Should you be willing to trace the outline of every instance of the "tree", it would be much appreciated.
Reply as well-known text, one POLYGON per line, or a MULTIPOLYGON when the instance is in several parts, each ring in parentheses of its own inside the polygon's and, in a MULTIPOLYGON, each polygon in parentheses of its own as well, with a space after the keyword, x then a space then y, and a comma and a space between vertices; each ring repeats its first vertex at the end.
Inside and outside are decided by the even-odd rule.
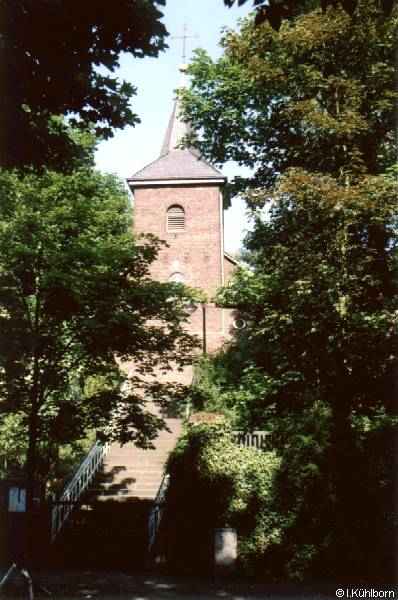
MULTIPOLYGON (((253 232, 248 238, 254 270, 237 276, 242 295, 236 297, 237 306, 246 314, 243 299, 247 293, 248 315, 263 342, 265 331, 260 318, 277 309, 266 304, 264 295, 259 303, 253 292, 264 289, 273 297, 268 285, 275 289, 276 304, 291 311, 292 326, 287 327, 285 320, 276 321, 268 331, 268 347, 272 339, 281 353, 280 365, 290 364, 294 373, 294 360, 286 350, 287 339, 294 349, 295 338, 302 347, 303 357, 309 357, 308 370, 315 377, 316 355, 312 356, 314 347, 326 348, 325 341, 301 336, 300 322, 309 316, 304 308, 313 305, 309 314, 334 331, 336 310, 325 310, 318 286, 294 294, 293 281, 304 282, 312 278, 312 269, 322 264, 331 287, 327 297, 338 306, 353 301, 354 288, 346 290, 346 273, 353 277, 359 294, 373 303, 371 310, 378 311, 382 305, 373 300, 381 295, 383 302, 393 298, 395 287, 391 264, 394 247, 390 213, 379 213, 383 206, 393 207, 391 192, 386 193, 387 180, 381 175, 393 164, 394 109, 397 93, 394 87, 393 50, 397 16, 385 21, 375 0, 359 2, 353 19, 339 8, 330 8, 324 13, 318 9, 286 22, 277 33, 266 23, 256 28, 251 19, 244 23, 240 32, 229 32, 223 37, 224 55, 215 63, 201 51, 191 67, 192 89, 184 93, 185 109, 197 130, 203 128, 203 140, 197 144, 206 156, 221 163, 231 158, 256 170, 245 183, 245 198, 257 216, 253 232), (270 225, 261 215, 261 209, 273 197, 270 225), (279 327, 286 327, 287 337, 282 340, 277 334, 279 327), (325 250, 334 248, 340 259, 325 250), (363 269, 364 281, 355 269, 363 269), (369 204, 368 215, 363 210, 369 204)), ((334 352, 341 352, 342 339, 332 337, 334 352)), ((328 370, 333 383, 338 379, 336 366, 328 370)), ((364 338, 353 335, 352 341, 360 346, 364 338)), ((322 273, 317 273, 314 283, 323 281, 322 273)), ((256 341, 250 333, 251 347, 256 341)), ((226 293, 231 300, 231 287, 226 293)))
POLYGON ((203 131, 203 137, 198 146, 204 156, 220 164, 228 160, 234 160, 255 170, 253 176, 243 181, 237 180, 233 190, 245 189, 247 185, 271 188, 279 175, 288 169, 300 167, 310 172, 321 172, 353 181, 365 173, 381 174, 394 159, 395 106, 397 97, 395 86, 395 34, 397 26, 397 15, 387 20, 382 17, 376 1, 363 0, 359 4, 353 19, 340 9, 316 10, 283 24, 278 33, 266 23, 256 27, 251 19, 244 23, 240 32, 227 32, 222 41, 224 55, 215 63, 203 50, 198 53, 190 68, 192 86, 184 95, 186 111, 195 129, 203 131))
POLYGON ((135 124, 139 120, 130 107, 130 101, 135 92, 134 87, 112 75, 119 64, 121 52, 130 52, 134 57, 157 56, 165 47, 166 30, 161 20, 162 14, 157 7, 165 4, 165 0, 119 0, 115 3, 103 3, 99 9, 95 1, 79 2, 75 0, 69 2, 40 0, 1 0, 0 42, 0 80, 2 91, 0 103, 0 165, 13 167, 26 165, 70 168, 72 157, 80 154, 81 148, 68 134, 66 126, 60 117, 67 116, 74 126, 93 129, 97 136, 108 137, 112 135, 112 129, 135 124))
MULTIPOLYGON (((322 0, 315 2, 312 0, 302 0, 298 3, 297 0, 253 0, 253 5, 256 10, 256 23, 259 24, 267 20, 274 29, 278 30, 283 20, 291 18, 320 5, 324 11, 328 6, 335 6, 339 4, 349 15, 353 15, 358 5, 358 0, 322 0)), ((379 5, 387 17, 391 12, 393 7, 393 0, 380 0, 379 5)), ((224 0, 225 6, 232 7, 236 2, 236 0, 224 0)), ((245 4, 248 0, 238 0, 238 6, 245 4)))
MULTIPOLYGON (((205 156, 222 163, 231 158, 255 170, 253 176, 235 184, 233 191, 241 190, 253 212, 254 226, 246 241, 250 268, 241 270, 220 296, 220 304, 238 309, 246 325, 223 360, 218 380, 227 409, 235 411, 242 426, 268 428, 282 458, 276 507, 286 518, 286 530, 276 554, 285 576, 364 579, 393 573, 389 532, 394 531, 392 508, 394 461, 386 462, 396 421, 397 330, 397 204, 394 168, 394 106, 397 96, 394 80, 394 34, 397 24, 396 13, 387 21, 375 1, 362 0, 351 18, 339 7, 309 12, 284 22, 277 33, 266 23, 256 27, 249 19, 239 32, 224 35, 224 56, 215 63, 202 51, 192 66, 193 83, 191 91, 184 94, 185 107, 196 129, 204 132, 199 146, 205 156), (376 548, 363 537, 369 514, 376 514, 373 540, 383 531, 383 541, 376 548), (367 469, 371 452, 374 471, 367 469), (235 373, 228 373, 228 363, 235 366, 235 373)), ((220 394, 211 389, 210 394, 219 401, 220 394)), ((273 560, 267 553, 263 563, 273 560)))
POLYGON ((267 509, 280 515, 281 531, 277 540, 258 555, 257 572, 261 574, 268 570, 275 579, 325 579, 339 581, 387 581, 394 574, 394 500, 396 424, 396 376, 398 360, 397 316, 398 312, 398 234, 396 185, 393 177, 368 177, 356 186, 345 187, 329 176, 313 175, 296 169, 281 178, 273 193, 261 192, 271 205, 267 220, 259 214, 254 228, 246 241, 251 266, 239 270, 235 278, 219 297, 221 305, 238 310, 246 326, 228 349, 208 362, 196 376, 192 399, 195 406, 202 410, 213 410, 232 416, 237 429, 267 429, 270 433, 271 446, 282 460, 273 494, 275 503, 267 509))
MULTIPOLYGON (((270 393, 265 395, 267 402, 279 402, 281 411, 300 410, 310 398, 327 398, 338 419, 341 412, 351 416, 354 410, 360 414, 368 414, 377 407, 393 407, 393 397, 386 397, 385 380, 397 360, 396 346, 397 274, 397 202, 394 180, 388 177, 368 177, 356 186, 344 187, 329 177, 309 174, 297 169, 282 177, 272 195, 264 192, 271 205, 268 221, 259 217, 247 240, 247 245, 251 252, 250 270, 242 269, 222 294, 222 301, 237 308, 247 324, 243 336, 251 341, 246 353, 267 375, 270 393)), ((259 406, 252 413, 258 423, 261 401, 258 397, 259 406)))
POLYGON ((151 237, 134 240, 131 227, 131 211, 125 191, 116 179, 82 168, 69 176, 47 171, 40 176, 3 171, 0 176, 0 408, 3 420, 14 414, 27 438, 26 466, 29 507, 40 472, 40 463, 53 446, 79 439, 87 429, 95 429, 109 438, 145 444, 155 436, 163 421, 146 409, 146 400, 165 404, 179 389, 169 384, 166 389, 149 377, 156 369, 169 370, 171 362, 179 366, 187 364, 194 340, 184 331, 185 307, 189 294, 181 284, 163 284, 151 280, 149 270, 161 242, 151 237), (133 360, 136 368, 129 376, 122 365, 133 360))
MULTIPOLYGON (((254 228, 247 241, 254 270, 238 274, 243 299, 246 292, 249 305, 267 313, 265 305, 256 301, 255 290, 267 289, 268 282, 279 289, 275 302, 294 311, 297 298, 290 287, 293 280, 302 281, 325 260, 336 303, 345 303, 345 272, 362 268, 371 283, 362 282, 360 272, 356 274, 355 285, 364 298, 392 298, 394 293, 394 273, 391 266, 394 251, 391 209, 394 205, 390 179, 383 176, 394 162, 394 120, 397 92, 394 86, 394 33, 397 27, 397 15, 384 19, 377 0, 361 0, 352 19, 340 7, 330 7, 326 12, 316 9, 284 23, 278 33, 266 23, 256 27, 251 19, 244 21, 240 32, 227 32, 223 39, 224 55, 215 63, 203 52, 198 53, 191 67, 192 87, 183 94, 185 110, 197 131, 202 129, 203 137, 197 144, 205 156, 221 163, 231 159, 255 169, 252 177, 240 183, 245 197, 255 216, 254 228), (264 206, 272 200, 271 222, 262 212, 264 206), (330 248, 340 253, 340 260, 325 251, 330 248), (350 255, 352 243, 356 249, 354 256, 350 255), (357 238, 351 239, 351 225, 357 238), (285 268, 284 255, 290 256, 285 268), (372 274, 365 271, 372 264, 372 274), (350 264, 351 257, 358 263, 350 264)), ((314 301, 312 314, 324 313, 318 288, 311 288, 310 292, 300 293, 299 311, 291 321, 297 329, 297 339, 304 344, 299 328, 305 304, 314 301)), ((248 308, 255 331, 263 313, 256 315, 248 308)), ((326 311, 325 323, 333 327, 335 313, 326 311)), ((231 300, 231 288, 225 293, 231 300)), ((376 302, 371 310, 381 308, 376 302)), ((308 369, 313 372, 312 358, 308 369)))

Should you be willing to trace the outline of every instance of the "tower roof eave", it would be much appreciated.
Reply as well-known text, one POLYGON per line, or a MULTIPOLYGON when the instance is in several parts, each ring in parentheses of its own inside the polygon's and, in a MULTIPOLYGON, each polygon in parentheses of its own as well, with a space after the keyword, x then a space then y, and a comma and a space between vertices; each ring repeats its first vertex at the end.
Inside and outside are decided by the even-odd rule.
POLYGON ((197 156, 189 149, 174 149, 154 161, 137 172, 129 178, 129 183, 159 180, 208 180, 227 181, 221 172, 197 156))

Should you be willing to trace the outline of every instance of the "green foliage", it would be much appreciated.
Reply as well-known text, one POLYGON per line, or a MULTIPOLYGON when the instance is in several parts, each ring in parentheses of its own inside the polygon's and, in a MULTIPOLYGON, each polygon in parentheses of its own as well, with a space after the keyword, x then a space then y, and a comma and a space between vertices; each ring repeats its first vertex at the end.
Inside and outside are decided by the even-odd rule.
POLYGON ((327 177, 311 176, 301 171, 294 171, 282 178, 273 195, 256 193, 256 202, 262 203, 265 197, 271 204, 269 216, 264 220, 259 212, 254 230, 248 237, 247 243, 251 253, 248 267, 240 268, 231 284, 218 295, 220 302, 239 311, 247 326, 229 349, 199 364, 193 388, 193 404, 200 409, 221 411, 226 410, 240 427, 261 428, 268 418, 268 409, 277 406, 279 415, 299 412, 315 400, 322 398, 337 409, 343 397, 347 414, 365 417, 384 407, 393 411, 394 392, 391 386, 397 357, 396 314, 397 309, 397 203, 394 180, 387 177, 370 178, 348 188, 327 177))
POLYGON ((258 217, 255 228, 248 238, 248 247, 252 250, 251 269, 239 271, 234 281, 220 294, 223 304, 237 308, 248 326, 244 333, 249 347, 245 356, 264 372, 268 386, 264 392, 265 404, 279 402, 281 410, 299 409, 310 398, 325 398, 333 405, 344 401, 348 415, 354 407, 360 412, 388 403, 392 408, 393 397, 387 397, 386 377, 390 377, 397 360, 396 313, 398 309, 396 268, 397 232, 397 201, 394 181, 384 177, 364 179, 360 184, 347 188, 326 177, 312 176, 301 171, 293 171, 281 179, 274 193, 266 195, 272 202, 269 220, 258 217))
POLYGON ((227 31, 222 40, 224 55, 215 62, 203 51, 198 52, 189 70, 192 77, 192 88, 184 93, 185 109, 195 129, 204 133, 198 145, 204 156, 220 164, 232 159, 255 170, 249 180, 236 180, 234 190, 242 190, 248 185, 271 188, 279 175, 288 169, 300 167, 310 172, 321 172, 345 180, 349 176, 352 182, 364 173, 379 174, 394 160, 394 130, 396 97, 394 57, 397 22, 396 15, 386 19, 382 18, 377 1, 361 0, 353 19, 337 7, 325 11, 315 10, 284 23, 278 33, 266 24, 255 26, 251 19, 246 21, 239 32, 227 31))
POLYGON ((246 266, 239 269, 231 283, 219 295, 220 304, 238 311, 247 324, 226 353, 207 364, 197 383, 197 396, 203 405, 226 411, 241 428, 267 429, 282 461, 275 479, 273 508, 281 520, 280 542, 257 559, 256 572, 270 569, 275 579, 323 579, 338 581, 387 581, 393 576, 393 536, 397 534, 393 508, 395 404, 397 390, 398 236, 394 127, 397 93, 394 81, 397 13, 386 19, 377 0, 359 0, 351 17, 338 6, 302 11, 302 4, 276 32, 266 22, 257 27, 249 18, 238 33, 228 31, 223 37, 224 55, 215 63, 201 50, 191 67, 192 89, 184 94, 185 109, 197 130, 204 130, 199 147, 207 158, 223 163, 232 159, 255 170, 249 180, 235 182, 232 191, 243 190, 255 223, 246 240, 246 266))
POLYGON ((23 427, 23 419, 20 413, 6 415, 1 419, 0 426, 0 479, 16 474, 21 472, 25 461, 27 445, 26 432, 23 427))
MULTIPOLYGON (((85 432, 83 439, 73 439, 77 434, 72 431, 71 442, 66 441, 61 444, 58 440, 48 439, 41 440, 37 465, 37 480, 46 485, 46 492, 57 493, 61 489, 89 450, 95 440, 95 432, 85 432)), ((23 477, 26 463, 28 444, 28 433, 23 413, 10 413, 1 417, 0 430, 0 479, 11 477, 23 477)))
POLYGON ((155 402, 165 403, 179 390, 151 382, 150 376, 157 368, 168 370, 171 363, 181 365, 188 361, 193 342, 183 328, 189 294, 181 285, 152 282, 149 272, 150 264, 156 257, 160 242, 151 236, 134 241, 131 225, 131 207, 121 183, 113 177, 100 175, 86 167, 67 175, 47 171, 41 176, 0 171, 0 409, 2 417, 17 415, 28 438, 27 460, 30 477, 40 471, 40 447, 63 445, 84 438, 87 430, 95 429, 121 441, 134 440, 143 445, 153 438, 163 420, 145 411, 144 399, 149 393, 155 402), (129 359, 137 366, 129 378, 121 366, 129 359), (112 417, 113 428, 108 429, 112 417))
POLYGON ((390 423, 356 438, 340 467, 349 476, 344 478, 346 492, 343 505, 336 496, 340 491, 336 488, 335 451, 331 434, 332 428, 330 409, 323 403, 316 403, 297 416, 283 419, 285 428, 279 422, 279 429, 285 442, 282 464, 275 485, 275 506, 288 517, 289 523, 284 532, 281 544, 273 556, 267 558, 273 562, 273 574, 284 580, 288 579, 310 581, 314 580, 348 582, 353 580, 364 583, 384 582, 392 579, 394 572, 393 558, 397 524, 395 519, 394 498, 396 428, 390 423))
MULTIPOLYGON (((358 5, 358 0, 302 0, 298 2, 297 0, 253 0, 253 5, 256 10, 256 24, 262 23, 267 20, 274 29, 279 29, 283 20, 293 18, 298 15, 319 6, 324 10, 329 6, 335 6, 340 4, 347 13, 352 16, 354 15, 358 5)), ((393 0, 380 0, 379 5, 387 17, 391 13, 393 6, 393 0)), ((233 6, 237 0, 224 0, 224 3, 229 7, 233 6)), ((238 0, 238 6, 242 5, 248 0, 238 0)))
POLYGON ((273 385, 271 381, 267 379, 263 371, 250 362, 247 345, 244 339, 240 339, 239 344, 234 345, 209 358, 203 358, 195 367, 195 373, 190 392, 190 401, 193 407, 197 410, 224 414, 234 425, 238 429, 246 429, 264 421, 264 407, 260 400, 266 395, 270 396, 272 392, 267 389, 267 384, 273 385))
MULTIPOLYGON (((344 511, 337 501, 335 454, 331 406, 326 401, 307 398, 307 403, 298 410, 286 410, 274 403, 255 411, 257 427, 266 428, 271 434, 270 439, 278 460, 273 473, 272 488, 266 503, 252 508, 252 529, 241 528, 240 549, 244 572, 265 581, 356 581, 366 583, 389 581, 394 571, 393 561, 396 526, 394 502, 396 420, 380 408, 361 417, 355 413, 352 418, 354 441, 339 467, 347 473, 344 511), (340 526, 340 516, 344 517, 344 530, 340 526)), ((194 511, 205 510, 204 520, 199 527, 202 532, 212 510, 204 500, 212 490, 211 484, 204 478, 199 492, 197 479, 210 470, 207 464, 200 462, 202 471, 199 476, 188 466, 200 464, 192 432, 190 441, 184 438, 179 449, 174 485, 179 490, 180 504, 170 492, 173 510, 184 511, 182 498, 189 500, 194 511)), ((218 475, 241 472, 247 458, 233 450, 231 454, 219 437, 220 443, 213 441, 214 432, 209 439, 208 426, 198 425, 196 435, 203 437, 203 447, 216 447, 217 459, 212 451, 201 450, 199 456, 209 457, 212 466, 219 467, 218 475)), ((218 378, 219 393, 227 406, 217 405, 217 410, 230 411, 238 392, 233 385, 225 385, 237 372, 232 373, 223 380, 218 378)), ((225 485, 223 490, 217 488, 211 496, 212 507, 218 497, 231 499, 232 506, 245 505, 245 488, 238 485, 235 489, 237 496, 225 485)), ((234 427, 251 425, 253 404, 235 406, 234 427), (238 410, 243 412, 240 421, 238 410)), ((204 554, 211 539, 200 536, 200 553, 204 554)), ((177 545, 180 567, 189 550, 177 545)), ((213 375, 211 363, 201 368, 213 375)), ((186 535, 184 522, 176 534, 186 535)), ((261 386, 260 370, 256 379, 261 386)), ((223 505, 222 514, 229 514, 223 505)), ((169 517, 176 519, 174 511, 169 517)))
POLYGON ((237 446, 232 440, 232 430, 227 421, 221 419, 211 424, 200 423, 190 425, 169 459, 170 486, 168 490, 164 523, 167 530, 167 545, 170 551, 168 558, 172 566, 180 571, 205 571, 212 568, 212 539, 214 527, 232 527, 237 529, 239 537, 239 560, 243 572, 249 572, 257 554, 262 554, 280 538, 280 525, 277 514, 270 509, 272 501, 274 476, 280 461, 274 452, 264 452, 237 446))
POLYGON ((45 442, 41 446, 41 456, 47 456, 47 460, 43 466, 41 478, 47 481, 47 490, 54 494, 59 494, 62 490, 65 484, 71 477, 87 454, 95 442, 96 434, 94 431, 88 431, 83 438, 58 446, 49 447, 45 442))
POLYGON ((240 270, 230 285, 221 292, 220 299, 223 304, 238 309, 247 326, 229 350, 202 366, 203 373, 196 384, 202 395, 203 405, 233 414, 237 427, 267 429, 281 459, 275 482, 272 509, 282 518, 279 542, 255 559, 250 567, 258 574, 270 571, 272 577, 282 581, 291 580, 387 581, 395 570, 391 559, 397 524, 394 520, 394 488, 396 424, 395 413, 397 350, 397 201, 394 179, 388 176, 364 178, 359 184, 346 187, 329 177, 314 175, 297 170, 282 176, 272 195, 257 190, 255 200, 261 206, 265 197, 272 205, 266 220, 259 211, 255 227, 247 239, 251 255, 249 267, 240 270), (372 524, 368 526, 369 514, 373 515, 372 524))
POLYGON ((134 87, 125 81, 119 81, 113 74, 118 66, 121 52, 129 52, 133 57, 157 56, 165 47, 166 31, 161 19, 163 15, 157 8, 164 4, 164 0, 122 0, 116 3, 102 3, 101 8, 93 0, 61 2, 10 0, 2 0, 0 29, 1 45, 1 59, 0 80, 2 92, 0 103, 0 165, 10 167, 31 165, 70 169, 74 158, 81 155, 81 146, 71 139, 64 124, 57 117, 68 116, 75 126, 95 131, 96 136, 105 137, 112 136, 112 129, 135 124, 139 121, 130 106, 130 101, 135 92, 134 87))
POLYGON ((241 335, 245 338, 245 354, 240 370, 243 385, 248 372, 256 373, 257 391, 253 395, 248 385, 247 403, 241 414, 248 427, 271 429, 273 442, 283 458, 277 482, 278 510, 288 515, 289 525, 284 533, 279 555, 272 558, 275 576, 303 579, 320 578, 346 580, 388 580, 394 570, 390 558, 394 528, 392 500, 394 464, 387 457, 396 436, 393 417, 395 412, 397 349, 397 200, 394 180, 384 176, 363 178, 357 185, 345 186, 327 176, 312 175, 296 169, 281 177, 273 193, 256 192, 255 202, 271 201, 268 220, 258 215, 255 228, 247 240, 251 255, 250 269, 240 271, 231 285, 222 292, 221 299, 226 305, 236 307, 248 325, 241 335), (376 546, 363 537, 369 514, 374 514, 377 525, 384 534, 376 546), (373 452, 374 468, 369 465, 369 452, 373 452))

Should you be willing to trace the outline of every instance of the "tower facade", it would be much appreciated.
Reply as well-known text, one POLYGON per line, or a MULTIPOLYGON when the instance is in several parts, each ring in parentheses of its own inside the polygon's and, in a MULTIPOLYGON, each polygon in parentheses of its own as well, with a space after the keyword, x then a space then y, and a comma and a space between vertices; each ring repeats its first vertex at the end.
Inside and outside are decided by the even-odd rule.
POLYGON ((193 312, 187 329, 200 337, 205 351, 211 352, 220 348, 229 335, 232 321, 230 311, 216 307, 213 301, 216 290, 225 284, 236 264, 234 260, 224 252, 223 211, 222 189, 226 179, 219 171, 203 160, 194 148, 181 146, 182 141, 190 132, 189 125, 180 119, 178 98, 174 105, 159 157, 127 180, 134 197, 134 229, 137 234, 150 233, 167 242, 167 247, 162 248, 152 268, 152 277, 160 281, 175 281, 202 290, 207 300, 193 312))

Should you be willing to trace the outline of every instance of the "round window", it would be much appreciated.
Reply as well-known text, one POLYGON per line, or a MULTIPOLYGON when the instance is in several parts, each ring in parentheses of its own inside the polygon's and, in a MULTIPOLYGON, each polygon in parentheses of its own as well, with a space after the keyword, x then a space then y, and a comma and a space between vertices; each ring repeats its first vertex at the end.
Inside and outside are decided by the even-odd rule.
POLYGON ((236 329, 240 330, 245 328, 246 326, 246 322, 244 319, 238 318, 233 320, 233 327, 236 329))

